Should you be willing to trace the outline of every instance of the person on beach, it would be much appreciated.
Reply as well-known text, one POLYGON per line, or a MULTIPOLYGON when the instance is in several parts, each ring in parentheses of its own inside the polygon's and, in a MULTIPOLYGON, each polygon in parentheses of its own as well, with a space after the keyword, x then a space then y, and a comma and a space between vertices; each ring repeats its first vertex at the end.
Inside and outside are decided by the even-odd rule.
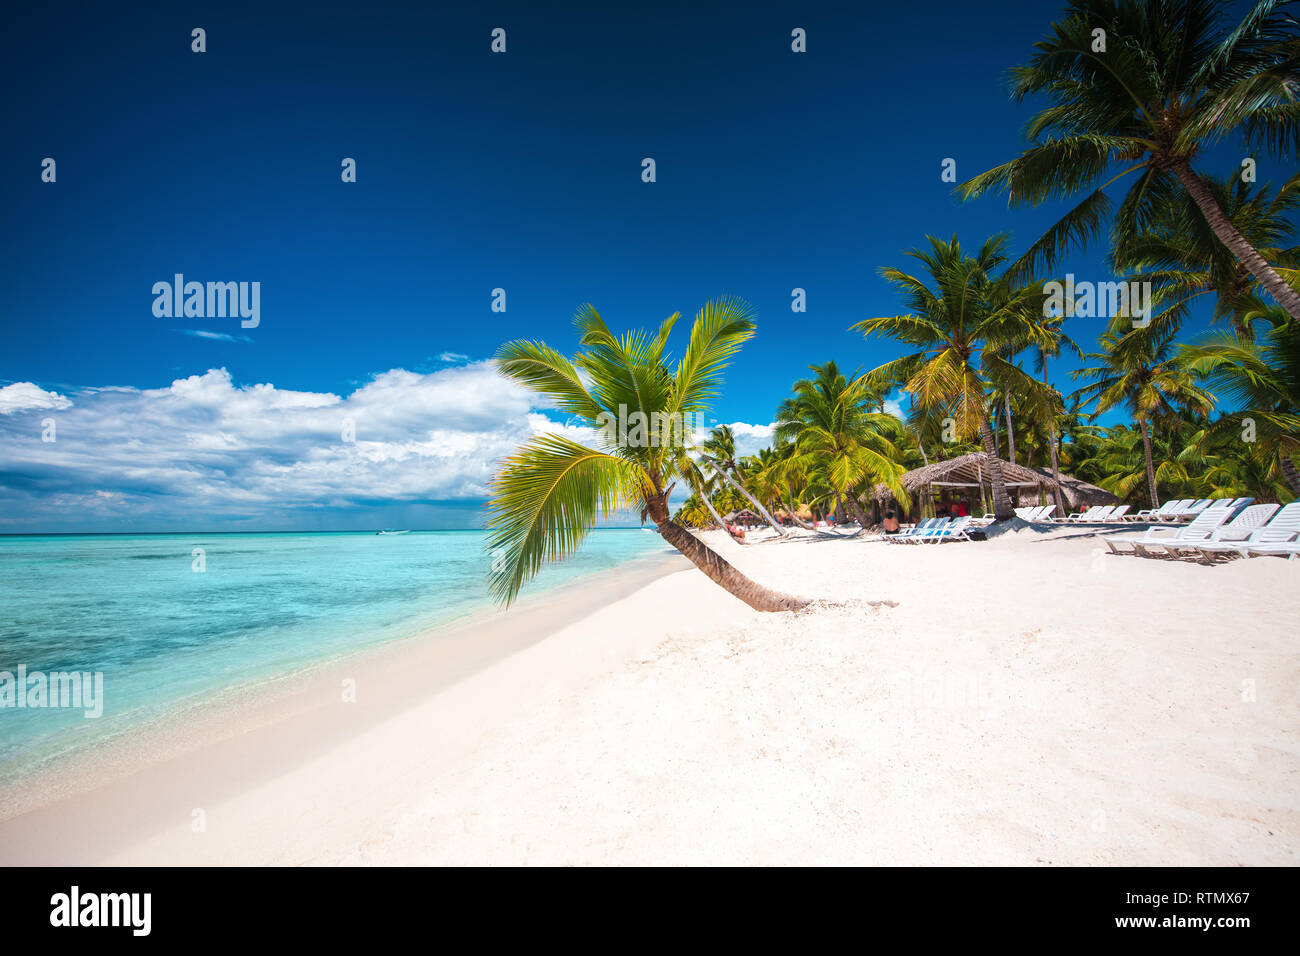
POLYGON ((887 511, 884 516, 882 523, 882 528, 885 534, 890 535, 898 533, 900 529, 900 525, 898 520, 893 511, 887 511))

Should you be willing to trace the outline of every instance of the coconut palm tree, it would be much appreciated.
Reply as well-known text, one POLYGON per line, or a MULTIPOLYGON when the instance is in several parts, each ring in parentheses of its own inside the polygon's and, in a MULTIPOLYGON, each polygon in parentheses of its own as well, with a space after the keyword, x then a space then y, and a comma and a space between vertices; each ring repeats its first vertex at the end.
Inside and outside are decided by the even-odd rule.
POLYGON ((778 536, 786 536, 786 531, 776 521, 764 506, 746 487, 738 473, 734 433, 730 426, 723 425, 713 428, 708 437, 695 450, 695 455, 708 465, 714 473, 752 504, 778 536))
POLYGON ((781 450, 770 448, 761 448, 753 455, 741 460, 739 469, 744 477, 746 486, 752 489, 756 497, 769 505, 771 510, 782 509, 794 524, 807 529, 811 527, 801 520, 795 510, 797 503, 791 504, 791 483, 785 472, 786 459, 781 450))
POLYGON ((740 300, 722 299, 707 303, 696 316, 684 354, 670 369, 667 341, 679 315, 669 316, 653 334, 637 330, 616 338, 593 307, 586 305, 574 316, 582 348, 572 359, 543 342, 519 340, 503 345, 495 360, 500 372, 548 398, 555 407, 599 430, 590 446, 558 434, 542 434, 526 442, 504 462, 492 481, 488 513, 489 547, 495 555, 490 581, 493 594, 507 604, 545 562, 563 559, 575 551, 598 520, 621 509, 630 507, 653 520, 660 534, 715 582, 758 611, 794 610, 808 602, 756 584, 670 517, 667 500, 674 484, 683 474, 695 418, 704 414, 719 385, 723 368, 755 331, 751 308, 740 300))
POLYGON ((1077 391, 1081 400, 1095 402, 1092 420, 1122 402, 1141 432, 1150 507, 1159 507, 1156 469, 1153 461, 1151 433, 1152 422, 1174 420, 1179 412, 1206 414, 1214 407, 1214 397, 1197 384, 1195 375, 1189 365, 1175 353, 1172 328, 1154 325, 1133 329, 1123 336, 1108 332, 1101 337, 1101 351, 1084 356, 1099 364, 1073 371, 1074 378, 1092 378, 1092 382, 1077 391))
POLYGON ((1045 96, 1046 106, 1031 119, 1024 132, 1031 145, 1011 161, 979 175, 957 188, 967 200, 992 190, 1007 192, 1011 206, 1034 205, 1089 190, 1087 196, 1036 242, 1017 265, 1026 272, 1052 266, 1066 250, 1099 235, 1112 207, 1104 189, 1123 176, 1137 174, 1117 213, 1113 235, 1140 236, 1152 211, 1158 181, 1172 176, 1191 197, 1213 233, 1291 316, 1300 319, 1300 296, 1233 224, 1209 186, 1192 165, 1206 146, 1230 136, 1241 136, 1252 155, 1269 154, 1291 165, 1300 146, 1300 48, 1296 20, 1279 0, 1258 0, 1232 30, 1222 28, 1222 6, 1213 0, 1073 0, 1049 36, 1038 42, 1028 64, 1012 70, 1012 92, 1017 101, 1045 96))
POLYGON ((929 281, 894 268, 881 269, 882 275, 898 290, 909 313, 865 320, 851 327, 867 336, 880 333, 918 349, 868 373, 878 385, 901 384, 912 395, 918 410, 945 409, 957 441, 979 434, 988 455, 995 516, 999 521, 1015 517, 989 420, 996 414, 988 398, 992 377, 1002 384, 1015 383, 1029 389, 1028 375, 1004 357, 1049 340, 1053 334, 1043 312, 1047 297, 1040 284, 1017 285, 994 273, 1006 262, 1006 235, 990 237, 973 257, 964 253, 955 235, 949 243, 929 236, 930 249, 915 249, 907 254, 924 265, 929 281))
POLYGON ((1293 493, 1300 496, 1300 474, 1295 459, 1300 450, 1300 324, 1278 314, 1274 326, 1258 342, 1221 333, 1208 335, 1201 342, 1181 348, 1180 358, 1193 372, 1206 378, 1219 394, 1240 405, 1239 410, 1222 415, 1209 430, 1211 440, 1229 436, 1249 444, 1257 443, 1276 458, 1281 471, 1293 493))
MULTIPOLYGON (((681 475, 692 490, 693 503, 708 514, 712 523, 725 532, 738 543, 745 544, 744 539, 735 533, 719 513, 714 502, 717 495, 719 482, 717 475, 708 475, 696 460, 688 456, 680 461, 681 475)), ((702 526, 692 518, 691 526, 696 527, 702 526)))
POLYGON ((1149 496, 1147 468, 1147 448, 1151 449, 1157 486, 1165 488, 1173 496, 1202 497, 1209 484, 1204 479, 1208 466, 1205 457, 1198 452, 1189 437, 1195 437, 1200 431, 1170 418, 1159 425, 1151 424, 1146 434, 1140 429, 1122 425, 1109 427, 1089 426, 1095 440, 1088 445, 1089 457, 1080 462, 1080 472, 1095 476, 1097 485, 1124 501, 1136 503, 1149 496))
POLYGON ((816 377, 797 381, 793 387, 794 396, 784 401, 778 409, 774 436, 776 441, 793 443, 797 455, 807 467, 818 461, 823 467, 837 505, 847 506, 864 529, 869 523, 858 499, 858 489, 865 484, 868 489, 882 481, 901 498, 904 494, 901 478, 903 470, 897 462, 901 452, 886 436, 886 430, 897 421, 891 416, 872 410, 881 404, 880 393, 862 376, 849 380, 832 361, 823 365, 810 367, 816 377))
POLYGON ((1049 430, 1049 448, 1053 478, 1057 485, 1053 492, 1058 512, 1065 514, 1066 510, 1060 485, 1058 421, 1064 412, 1064 399, 1059 391, 1051 386, 1049 380, 1049 359, 1059 358, 1063 348, 1081 357, 1082 351, 1074 340, 1065 334, 1063 327, 1064 316, 1050 316, 1045 318, 1044 325, 1047 334, 1039 340, 1034 350, 1035 371, 1042 376, 1043 388, 1034 403, 1035 418, 1040 422, 1047 422, 1049 430))

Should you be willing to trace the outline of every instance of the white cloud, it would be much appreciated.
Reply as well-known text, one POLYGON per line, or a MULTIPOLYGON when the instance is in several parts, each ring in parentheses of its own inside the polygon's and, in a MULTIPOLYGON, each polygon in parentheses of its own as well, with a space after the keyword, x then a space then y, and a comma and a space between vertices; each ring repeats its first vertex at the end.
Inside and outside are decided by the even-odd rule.
POLYGON ((907 392, 900 388, 895 396, 891 398, 887 398, 884 403, 884 409, 886 413, 891 414, 901 419, 906 418, 902 403, 907 396, 907 392))
POLYGON ((488 362, 479 362, 423 374, 396 369, 382 373, 347 396, 276 388, 272 383, 237 386, 224 368, 176 380, 163 389, 89 388, 75 391, 76 402, 26 382, 0 388, 0 468, 7 476, 0 494, 0 526, 30 521, 42 515, 73 512, 106 522, 116 517, 169 519, 229 514, 272 520, 296 509, 399 502, 423 503, 484 498, 495 463, 534 433, 554 428, 529 392, 500 376, 488 362), (58 410, 54 442, 43 441, 38 411, 58 410))
POLYGON ((181 333, 195 337, 218 341, 251 343, 253 340, 246 336, 214 332, 206 330, 176 329, 181 333))
POLYGON ((775 423, 763 425, 740 422, 735 422, 729 424, 735 437, 737 456, 742 457, 754 454, 761 449, 772 445, 775 423))
MULTIPOLYGON (((225 367, 178 379, 161 388, 96 387, 73 390, 71 398, 23 382, 0 388, 0 470, 0 530, 76 527, 109 530, 120 527, 189 528, 222 525, 265 528, 303 526, 304 515, 334 514, 325 526, 340 526, 339 514, 362 514, 373 508, 409 508, 417 523, 432 510, 453 506, 464 514, 481 507, 497 463, 533 435, 554 431, 581 443, 600 444, 596 430, 559 415, 540 397, 501 376, 487 360, 420 373, 398 368, 379 373, 347 395, 280 388, 273 383, 237 384, 225 367), (53 417, 56 441, 42 441, 42 420, 53 417)), ((742 457, 771 443, 772 424, 731 423, 742 457)))
POLYGON ((74 404, 67 398, 53 391, 47 391, 30 382, 18 382, 0 388, 0 414, 10 415, 25 411, 58 409, 66 409, 74 404))
POLYGON ((448 351, 444 351, 437 356, 439 361, 458 364, 467 362, 469 358, 467 355, 448 351))

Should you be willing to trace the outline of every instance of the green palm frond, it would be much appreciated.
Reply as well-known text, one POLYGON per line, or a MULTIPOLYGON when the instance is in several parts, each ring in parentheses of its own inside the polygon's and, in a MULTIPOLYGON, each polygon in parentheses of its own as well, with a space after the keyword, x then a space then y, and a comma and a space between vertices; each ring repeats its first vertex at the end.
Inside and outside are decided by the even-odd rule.
POLYGON ((489 587, 496 598, 506 604, 514 600, 522 586, 547 562, 562 560, 574 552, 596 522, 622 508, 638 506, 644 501, 647 479, 633 462, 585 447, 559 435, 549 434, 534 438, 509 457, 491 483, 492 496, 488 512, 489 548, 493 557, 489 587))

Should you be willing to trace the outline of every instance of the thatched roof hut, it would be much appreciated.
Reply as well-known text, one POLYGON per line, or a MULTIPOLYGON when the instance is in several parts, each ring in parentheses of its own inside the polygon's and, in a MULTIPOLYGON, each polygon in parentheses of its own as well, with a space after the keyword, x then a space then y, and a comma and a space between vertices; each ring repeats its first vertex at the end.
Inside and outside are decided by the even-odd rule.
MULTIPOLYGON (((1060 477, 1060 486, 1067 503, 1072 510, 1077 510, 1082 507, 1098 505, 1113 505, 1119 502, 1119 498, 1099 487, 1061 472, 1060 477)), ((1031 470, 1051 480, 1051 471, 1047 469, 1031 468, 1031 470)))
MULTIPOLYGON (((905 473, 902 477, 902 482, 907 491, 915 495, 928 486, 938 489, 953 488, 982 489, 990 485, 989 464, 994 457, 983 452, 975 452, 959 457, 933 463, 905 473)), ((1004 481, 1009 489, 1031 488, 1050 491, 1058 487, 1050 474, 1011 463, 1001 460, 1004 481)), ((875 487, 874 497, 882 502, 893 495, 883 483, 875 487)))

